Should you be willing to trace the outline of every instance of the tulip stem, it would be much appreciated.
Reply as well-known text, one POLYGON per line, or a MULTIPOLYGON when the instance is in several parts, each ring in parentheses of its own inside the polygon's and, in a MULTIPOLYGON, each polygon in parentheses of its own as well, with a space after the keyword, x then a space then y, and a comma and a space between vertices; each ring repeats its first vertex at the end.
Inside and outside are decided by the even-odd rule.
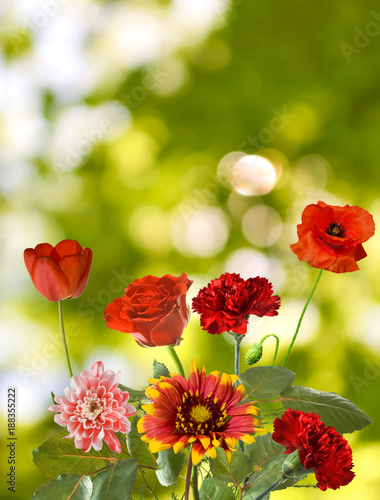
POLYGON ((310 302, 316 288, 320 279, 323 269, 320 269, 316 281, 306 302, 301 314, 294 334, 286 355, 282 364, 282 366, 285 366, 286 361, 295 342, 304 316, 307 308, 310 302))
POLYGON ((167 346, 167 349, 176 366, 178 371, 181 376, 185 377, 185 373, 181 362, 173 346, 167 346))
POLYGON ((68 349, 66 339, 65 331, 64 327, 63 310, 63 300, 59 300, 58 303, 59 322, 60 326, 61 333, 63 346, 65 354, 67 366, 70 378, 74 377, 73 376, 73 373, 71 367, 68 349))

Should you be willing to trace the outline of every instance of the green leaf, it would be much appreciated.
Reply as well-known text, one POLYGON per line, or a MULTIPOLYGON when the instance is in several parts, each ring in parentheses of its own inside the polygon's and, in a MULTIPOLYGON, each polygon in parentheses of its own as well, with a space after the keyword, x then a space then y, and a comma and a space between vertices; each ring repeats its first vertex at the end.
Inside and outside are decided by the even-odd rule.
POLYGON ((133 389, 128 387, 121 384, 117 385, 123 392, 127 391, 129 394, 129 402, 134 402, 146 398, 145 392, 143 391, 133 389))
POLYGON ((147 443, 141 440, 141 436, 144 435, 137 432, 137 423, 140 417, 135 417, 132 422, 130 431, 127 435, 127 441, 128 449, 130 454, 137 462, 140 466, 157 467, 156 461, 153 455, 149 450, 149 447, 147 443))
MULTIPOLYGON (((254 443, 245 447, 245 452, 252 461, 256 467, 255 472, 251 481, 252 486, 246 490, 244 500, 254 500, 257 496, 265 491, 277 478, 282 470, 282 466, 288 455, 284 455, 285 447, 277 443, 271 438, 271 433, 261 436, 257 436, 254 443)), ((275 489, 283 489, 294 484, 294 481, 288 480, 275 489)))
POLYGON ((203 482, 199 492, 200 500, 235 500, 235 497, 231 489, 222 481, 216 478, 206 478, 203 482))
POLYGON ((90 500, 92 495, 93 487, 91 480, 88 476, 68 475, 60 475, 60 476, 41 485, 35 492, 31 498, 31 500, 90 500))
POLYGON ((137 477, 138 467, 136 461, 132 458, 125 460, 121 460, 114 464, 106 470, 98 474, 93 481, 93 494, 90 500, 128 500, 130 497, 134 487, 137 477))
POLYGON ((153 368, 153 377, 159 379, 160 377, 161 376, 168 377, 170 376, 168 368, 163 364, 155 360, 154 359, 153 368))
POLYGON ((162 486, 168 486, 174 483, 178 476, 181 471, 184 461, 185 455, 182 453, 175 454, 173 450, 169 449, 170 450, 165 450, 158 453, 157 466, 158 464, 159 468, 156 472, 157 477, 159 481, 162 486))
POLYGON ((291 386, 295 377, 295 373, 284 367, 278 366, 261 366, 259 367, 253 367, 240 374, 239 378, 246 390, 246 397, 260 401, 260 400, 272 398, 277 396, 291 386))
POLYGON ((321 416, 321 420, 328 426, 332 426, 340 433, 350 433, 356 430, 359 430, 372 423, 372 420, 353 403, 337 394, 332 392, 324 392, 301 386, 293 386, 281 394, 281 400, 282 404, 285 409, 290 408, 307 412, 315 413, 321 416))
POLYGON ((224 450, 220 448, 216 448, 216 458, 209 460, 211 472, 214 477, 229 483, 241 484, 248 475, 252 473, 254 465, 250 458, 240 450, 233 451, 231 462, 228 463, 226 454, 224 450))
POLYGON ((119 455, 109 450, 105 443, 101 451, 96 451, 92 448, 89 452, 85 453, 75 447, 73 439, 63 439, 69 433, 64 429, 46 441, 38 448, 33 451, 33 456, 35 464, 44 475, 49 478, 54 478, 61 474, 89 474, 113 462, 119 458, 119 455))

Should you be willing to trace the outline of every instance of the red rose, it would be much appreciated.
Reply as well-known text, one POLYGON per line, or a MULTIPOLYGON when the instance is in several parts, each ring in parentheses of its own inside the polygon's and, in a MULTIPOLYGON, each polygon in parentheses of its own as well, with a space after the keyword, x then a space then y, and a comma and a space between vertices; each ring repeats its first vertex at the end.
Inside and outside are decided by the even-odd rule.
POLYGON ((299 259, 307 262, 313 267, 339 273, 355 271, 359 269, 356 262, 367 256, 361 243, 368 240, 375 233, 375 225, 372 216, 365 210, 357 206, 330 206, 319 200, 318 203, 309 205, 303 211, 301 224, 297 226, 298 242, 289 246, 299 259))
POLYGON ((193 300, 192 309, 201 315, 200 321, 202 328, 212 334, 220 334, 226 331, 244 335, 247 331, 247 327, 248 321, 246 317, 251 314, 261 317, 264 316, 274 316, 278 314, 277 310, 280 306, 280 298, 276 295, 272 295, 272 284, 265 278, 257 277, 244 280, 239 274, 231 273, 233 274, 225 273, 217 279, 212 280, 206 287, 200 290, 197 296, 193 300))
POLYGON ((54 247, 48 243, 38 244, 34 249, 29 248, 24 251, 24 259, 27 269, 38 292, 52 302, 56 302, 63 299, 76 298, 82 294, 87 283, 90 271, 92 260, 92 251, 87 247, 84 251, 78 242, 73 240, 68 239, 60 242, 54 247))
POLYGON ((116 299, 106 307, 104 318, 109 328, 118 330, 132 335, 138 344, 144 347, 150 347, 170 345, 179 345, 182 333, 187 324, 189 319, 186 301, 186 293, 192 283, 184 272, 180 277, 165 275, 161 278, 149 275, 135 281, 126 288, 123 297, 116 299))
POLYGON ((317 487, 324 491, 328 488, 336 489, 351 482, 355 475, 353 471, 352 452, 348 442, 334 428, 325 426, 319 415, 293 410, 289 408, 284 413, 281 418, 276 418, 274 422, 274 431, 271 438, 276 442, 286 446, 285 454, 289 454, 298 449, 299 460, 306 470, 314 468, 317 481, 317 487))

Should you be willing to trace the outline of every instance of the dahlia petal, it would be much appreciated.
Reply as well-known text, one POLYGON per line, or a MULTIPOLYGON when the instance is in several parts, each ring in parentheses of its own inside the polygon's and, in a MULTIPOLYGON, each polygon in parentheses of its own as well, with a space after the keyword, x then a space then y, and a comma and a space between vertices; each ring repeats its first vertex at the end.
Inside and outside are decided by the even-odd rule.
POLYGON ((95 363, 94 364, 91 369, 92 374, 96 377, 101 377, 104 371, 104 366, 102 362, 100 361, 99 361, 95 363))

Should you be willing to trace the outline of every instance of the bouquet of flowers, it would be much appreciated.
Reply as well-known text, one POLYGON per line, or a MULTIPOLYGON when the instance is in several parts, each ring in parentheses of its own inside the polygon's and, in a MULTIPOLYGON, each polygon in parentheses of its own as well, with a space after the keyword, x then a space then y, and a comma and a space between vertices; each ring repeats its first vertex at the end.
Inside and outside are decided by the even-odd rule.
POLYGON ((101 360, 79 374, 72 374, 64 327, 62 307, 64 299, 78 298, 85 288, 91 268, 92 251, 73 240, 63 240, 55 246, 46 243, 24 250, 26 267, 37 290, 50 301, 58 302, 60 326, 70 381, 64 396, 53 395, 54 404, 48 409, 55 413, 54 420, 62 429, 33 452, 35 464, 48 479, 33 495, 33 500, 68 499, 86 500, 142 498, 135 485, 139 472, 152 497, 158 499, 158 494, 146 479, 146 470, 154 471, 157 482, 168 489, 167 497, 206 500, 257 500, 268 499, 272 491, 292 487, 308 475, 315 476, 319 490, 336 489, 351 482, 354 477, 352 451, 343 434, 359 430, 373 422, 354 403, 338 395, 293 384, 296 374, 284 367, 299 332, 303 317, 323 271, 342 273, 358 270, 357 262, 367 256, 362 244, 374 234, 375 226, 372 215, 358 206, 333 206, 320 202, 306 206, 297 229, 299 241, 290 246, 298 258, 319 270, 316 281, 299 319, 292 341, 281 364, 276 364, 280 339, 274 334, 267 335, 248 350, 245 360, 249 366, 260 362, 265 339, 271 336, 277 341, 272 366, 252 366, 240 374, 240 346, 246 334, 250 316, 275 316, 279 313, 280 299, 266 278, 258 276, 245 280, 235 273, 225 273, 200 290, 192 302, 192 310, 200 315, 200 326, 212 335, 229 334, 234 337, 234 375, 216 371, 209 373, 193 359, 188 372, 184 369, 176 351, 189 320, 189 308, 185 297, 192 283, 186 275, 157 277, 148 275, 128 285, 123 296, 114 299, 105 309, 104 318, 108 327, 131 335, 141 347, 167 346, 177 370, 171 371, 162 363, 154 361, 152 376, 143 390, 123 386, 121 373, 105 368, 101 360), (276 404, 273 422, 262 422, 263 408, 276 404))

